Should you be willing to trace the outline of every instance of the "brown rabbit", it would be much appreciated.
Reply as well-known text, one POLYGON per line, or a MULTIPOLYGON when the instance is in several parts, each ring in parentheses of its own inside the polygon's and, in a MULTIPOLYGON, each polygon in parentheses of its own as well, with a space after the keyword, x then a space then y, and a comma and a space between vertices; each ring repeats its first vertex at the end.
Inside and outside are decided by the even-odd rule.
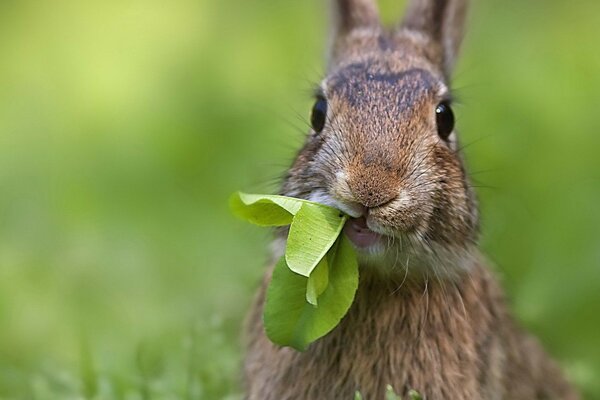
MULTIPOLYGON (((262 310, 272 266, 268 271, 249 317, 247 332, 248 344, 244 370, 248 400, 323 399, 352 399, 358 389, 366 400, 383 399, 388 383, 403 397, 413 388, 426 399, 575 399, 579 397, 535 339, 519 329, 508 312, 502 289, 486 267, 477 245, 479 219, 476 200, 463 165, 456 137, 448 81, 461 41, 468 0, 411 0, 404 21, 392 31, 382 29, 374 0, 334 0, 334 33, 327 76, 321 83, 311 118, 312 130, 286 178, 281 194, 321 202, 341 209, 352 217, 343 230, 359 252, 360 282, 354 303, 337 328, 302 352, 276 346, 265 337, 262 321, 262 310)), ((273 260, 283 254, 285 233, 280 231, 274 245, 273 260)))

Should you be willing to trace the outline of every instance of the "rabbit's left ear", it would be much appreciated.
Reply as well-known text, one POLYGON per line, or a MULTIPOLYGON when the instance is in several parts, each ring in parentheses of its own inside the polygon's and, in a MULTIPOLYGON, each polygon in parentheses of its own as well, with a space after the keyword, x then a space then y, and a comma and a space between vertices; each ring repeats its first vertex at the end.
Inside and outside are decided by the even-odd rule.
POLYGON ((330 55, 330 64, 334 64, 342 59, 357 47, 357 43, 353 38, 362 35, 366 32, 378 34, 381 29, 378 8, 375 0, 330 0, 332 13, 332 28, 330 55))
POLYGON ((410 0, 408 6, 404 19, 397 32, 400 33, 404 30, 416 31, 427 36, 430 40, 435 49, 440 66, 447 77, 451 74, 453 68, 459 51, 463 36, 469 0, 410 0))

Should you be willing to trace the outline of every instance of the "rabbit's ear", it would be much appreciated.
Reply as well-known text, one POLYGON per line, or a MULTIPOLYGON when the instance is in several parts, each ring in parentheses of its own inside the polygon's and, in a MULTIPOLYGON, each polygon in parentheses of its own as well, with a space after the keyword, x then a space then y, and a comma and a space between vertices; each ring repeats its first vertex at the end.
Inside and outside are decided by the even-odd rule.
POLYGON ((465 22, 469 0, 410 0, 408 6, 404 19, 399 29, 399 34, 403 30, 417 31, 427 36, 432 42, 433 46, 437 47, 438 57, 441 61, 441 67, 446 75, 449 76, 454 66, 459 51, 463 36, 465 22))
POLYGON ((355 41, 351 39, 364 32, 377 33, 381 32, 378 8, 375 0, 331 0, 332 18, 332 31, 330 56, 331 58, 330 62, 334 64, 356 45, 355 41))

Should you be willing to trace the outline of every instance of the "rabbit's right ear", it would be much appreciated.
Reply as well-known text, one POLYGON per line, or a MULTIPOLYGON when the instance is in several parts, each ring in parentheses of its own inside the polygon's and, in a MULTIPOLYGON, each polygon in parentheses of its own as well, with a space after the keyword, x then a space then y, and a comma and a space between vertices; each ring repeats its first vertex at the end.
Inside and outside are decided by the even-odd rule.
POLYGON ((400 27, 400 34, 402 29, 419 32, 430 39, 439 60, 440 66, 446 75, 449 76, 455 63, 463 36, 465 22, 469 0, 409 0, 408 7, 404 19, 400 27))
POLYGON ((358 44, 356 38, 365 33, 379 34, 381 29, 378 9, 376 4, 376 0, 331 0, 332 18, 332 29, 330 55, 330 66, 335 64, 346 55, 355 50, 358 44))

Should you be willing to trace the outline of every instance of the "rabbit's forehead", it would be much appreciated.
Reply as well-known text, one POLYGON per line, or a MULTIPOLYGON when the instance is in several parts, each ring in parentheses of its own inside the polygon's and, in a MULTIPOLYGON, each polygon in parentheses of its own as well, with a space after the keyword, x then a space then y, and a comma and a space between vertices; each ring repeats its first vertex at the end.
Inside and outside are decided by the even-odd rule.
POLYGON ((446 95, 447 89, 443 82, 431 72, 423 68, 416 67, 399 70, 385 64, 369 63, 352 63, 341 68, 328 77, 324 83, 324 88, 327 95, 345 103, 352 107, 360 108, 363 106, 367 106, 375 100, 385 99, 390 107, 401 109, 409 109, 418 102, 430 100, 446 95))

